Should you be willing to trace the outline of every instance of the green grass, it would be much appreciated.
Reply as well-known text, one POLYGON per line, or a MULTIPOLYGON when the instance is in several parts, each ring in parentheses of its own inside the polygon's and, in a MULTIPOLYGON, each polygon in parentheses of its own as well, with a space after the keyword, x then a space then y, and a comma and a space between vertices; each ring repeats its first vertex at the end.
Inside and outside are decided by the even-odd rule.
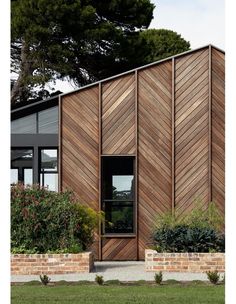
POLYGON ((63 285, 57 284, 53 286, 31 285, 18 285, 12 286, 11 293, 12 291, 12 304, 55 304, 91 304, 95 303, 108 304, 115 304, 119 303, 126 304, 130 304, 134 303, 139 304, 191 304, 224 304, 224 285, 220 285, 216 286, 207 284, 199 284, 189 283, 187 284, 164 285, 158 286, 153 284, 139 285, 127 285, 121 284, 100 286, 93 284, 79 284, 63 285))

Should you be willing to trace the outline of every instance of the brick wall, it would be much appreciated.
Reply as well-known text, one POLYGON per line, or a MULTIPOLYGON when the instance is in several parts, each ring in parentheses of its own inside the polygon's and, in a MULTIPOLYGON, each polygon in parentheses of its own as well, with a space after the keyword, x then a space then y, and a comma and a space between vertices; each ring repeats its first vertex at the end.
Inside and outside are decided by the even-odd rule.
POLYGON ((47 274, 61 274, 81 272, 90 272, 93 267, 93 256, 91 252, 82 252, 84 253, 72 254, 11 254, 11 275, 23 275, 30 274, 34 275, 47 274))
POLYGON ((200 272, 213 271, 218 270, 220 273, 225 271, 225 253, 158 253, 154 250, 146 249, 145 252, 145 270, 148 271, 159 272, 157 271, 170 272, 200 272))

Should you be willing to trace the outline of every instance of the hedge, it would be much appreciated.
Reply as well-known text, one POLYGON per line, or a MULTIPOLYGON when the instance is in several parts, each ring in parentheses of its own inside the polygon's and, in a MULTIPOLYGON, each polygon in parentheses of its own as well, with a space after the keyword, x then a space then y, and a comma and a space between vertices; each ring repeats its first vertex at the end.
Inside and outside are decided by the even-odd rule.
POLYGON ((98 224, 99 214, 93 210, 78 203, 71 192, 67 192, 57 193, 49 191, 36 185, 32 187, 17 184, 12 186, 11 191, 11 241, 12 253, 46 253, 50 252, 59 253, 64 253, 69 252, 74 253, 86 250, 93 242, 95 230, 98 224))

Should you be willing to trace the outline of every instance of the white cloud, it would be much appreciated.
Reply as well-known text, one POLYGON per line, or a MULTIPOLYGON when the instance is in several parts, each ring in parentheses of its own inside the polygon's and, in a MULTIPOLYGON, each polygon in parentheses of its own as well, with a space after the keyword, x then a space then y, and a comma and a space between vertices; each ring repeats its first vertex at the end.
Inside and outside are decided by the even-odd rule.
POLYGON ((156 8, 154 11, 154 18, 149 28, 163 28, 173 30, 179 33, 184 38, 190 42, 193 49, 210 43, 221 48, 225 49, 225 27, 224 0, 180 0, 176 1, 172 0, 156 0, 158 1, 151 1, 156 4, 156 8))

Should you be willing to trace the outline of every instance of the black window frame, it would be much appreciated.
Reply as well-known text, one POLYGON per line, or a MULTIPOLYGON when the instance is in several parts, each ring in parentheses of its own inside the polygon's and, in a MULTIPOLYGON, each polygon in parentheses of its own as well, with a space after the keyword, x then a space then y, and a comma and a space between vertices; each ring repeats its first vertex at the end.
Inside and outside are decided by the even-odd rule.
MULTIPOLYGON (((45 187, 44 184, 44 175, 47 174, 57 174, 58 182, 58 189, 54 192, 58 192, 59 190, 59 155, 59 147, 57 146, 58 147, 53 146, 49 147, 48 146, 46 147, 39 147, 38 150, 38 177, 39 185, 43 187, 45 187), (53 170, 42 170, 41 165, 42 161, 41 156, 42 158, 42 150, 56 150, 57 152, 57 170, 51 171, 53 170), (41 184, 41 180, 40 176, 42 173, 42 186, 41 184)), ((50 191, 52 191, 51 189, 50 191)))
POLYGON ((132 203, 133 211, 133 232, 106 232, 106 221, 104 220, 102 224, 101 230, 102 236, 107 237, 136 237, 137 233, 137 225, 136 221, 137 217, 136 215, 137 211, 137 203, 136 182, 136 167, 135 169, 136 161, 135 156, 133 155, 102 155, 101 158, 101 191, 100 195, 101 199, 101 209, 104 213, 105 208, 105 204, 109 202, 117 202, 132 203), (127 199, 123 200, 119 199, 104 199, 103 196, 104 171, 103 169, 104 161, 107 158, 128 158, 132 159, 132 167, 134 182, 133 194, 133 198, 131 199, 127 199))
POLYGON ((18 179, 17 177, 18 183, 23 183, 24 185, 24 177, 25 179, 24 169, 32 169, 32 186, 34 183, 34 147, 32 146, 28 146, 26 147, 11 147, 11 151, 14 150, 32 150, 32 167, 27 166, 21 167, 21 170, 17 167, 12 166, 12 159, 11 162, 11 169, 17 169, 18 171, 18 179))

